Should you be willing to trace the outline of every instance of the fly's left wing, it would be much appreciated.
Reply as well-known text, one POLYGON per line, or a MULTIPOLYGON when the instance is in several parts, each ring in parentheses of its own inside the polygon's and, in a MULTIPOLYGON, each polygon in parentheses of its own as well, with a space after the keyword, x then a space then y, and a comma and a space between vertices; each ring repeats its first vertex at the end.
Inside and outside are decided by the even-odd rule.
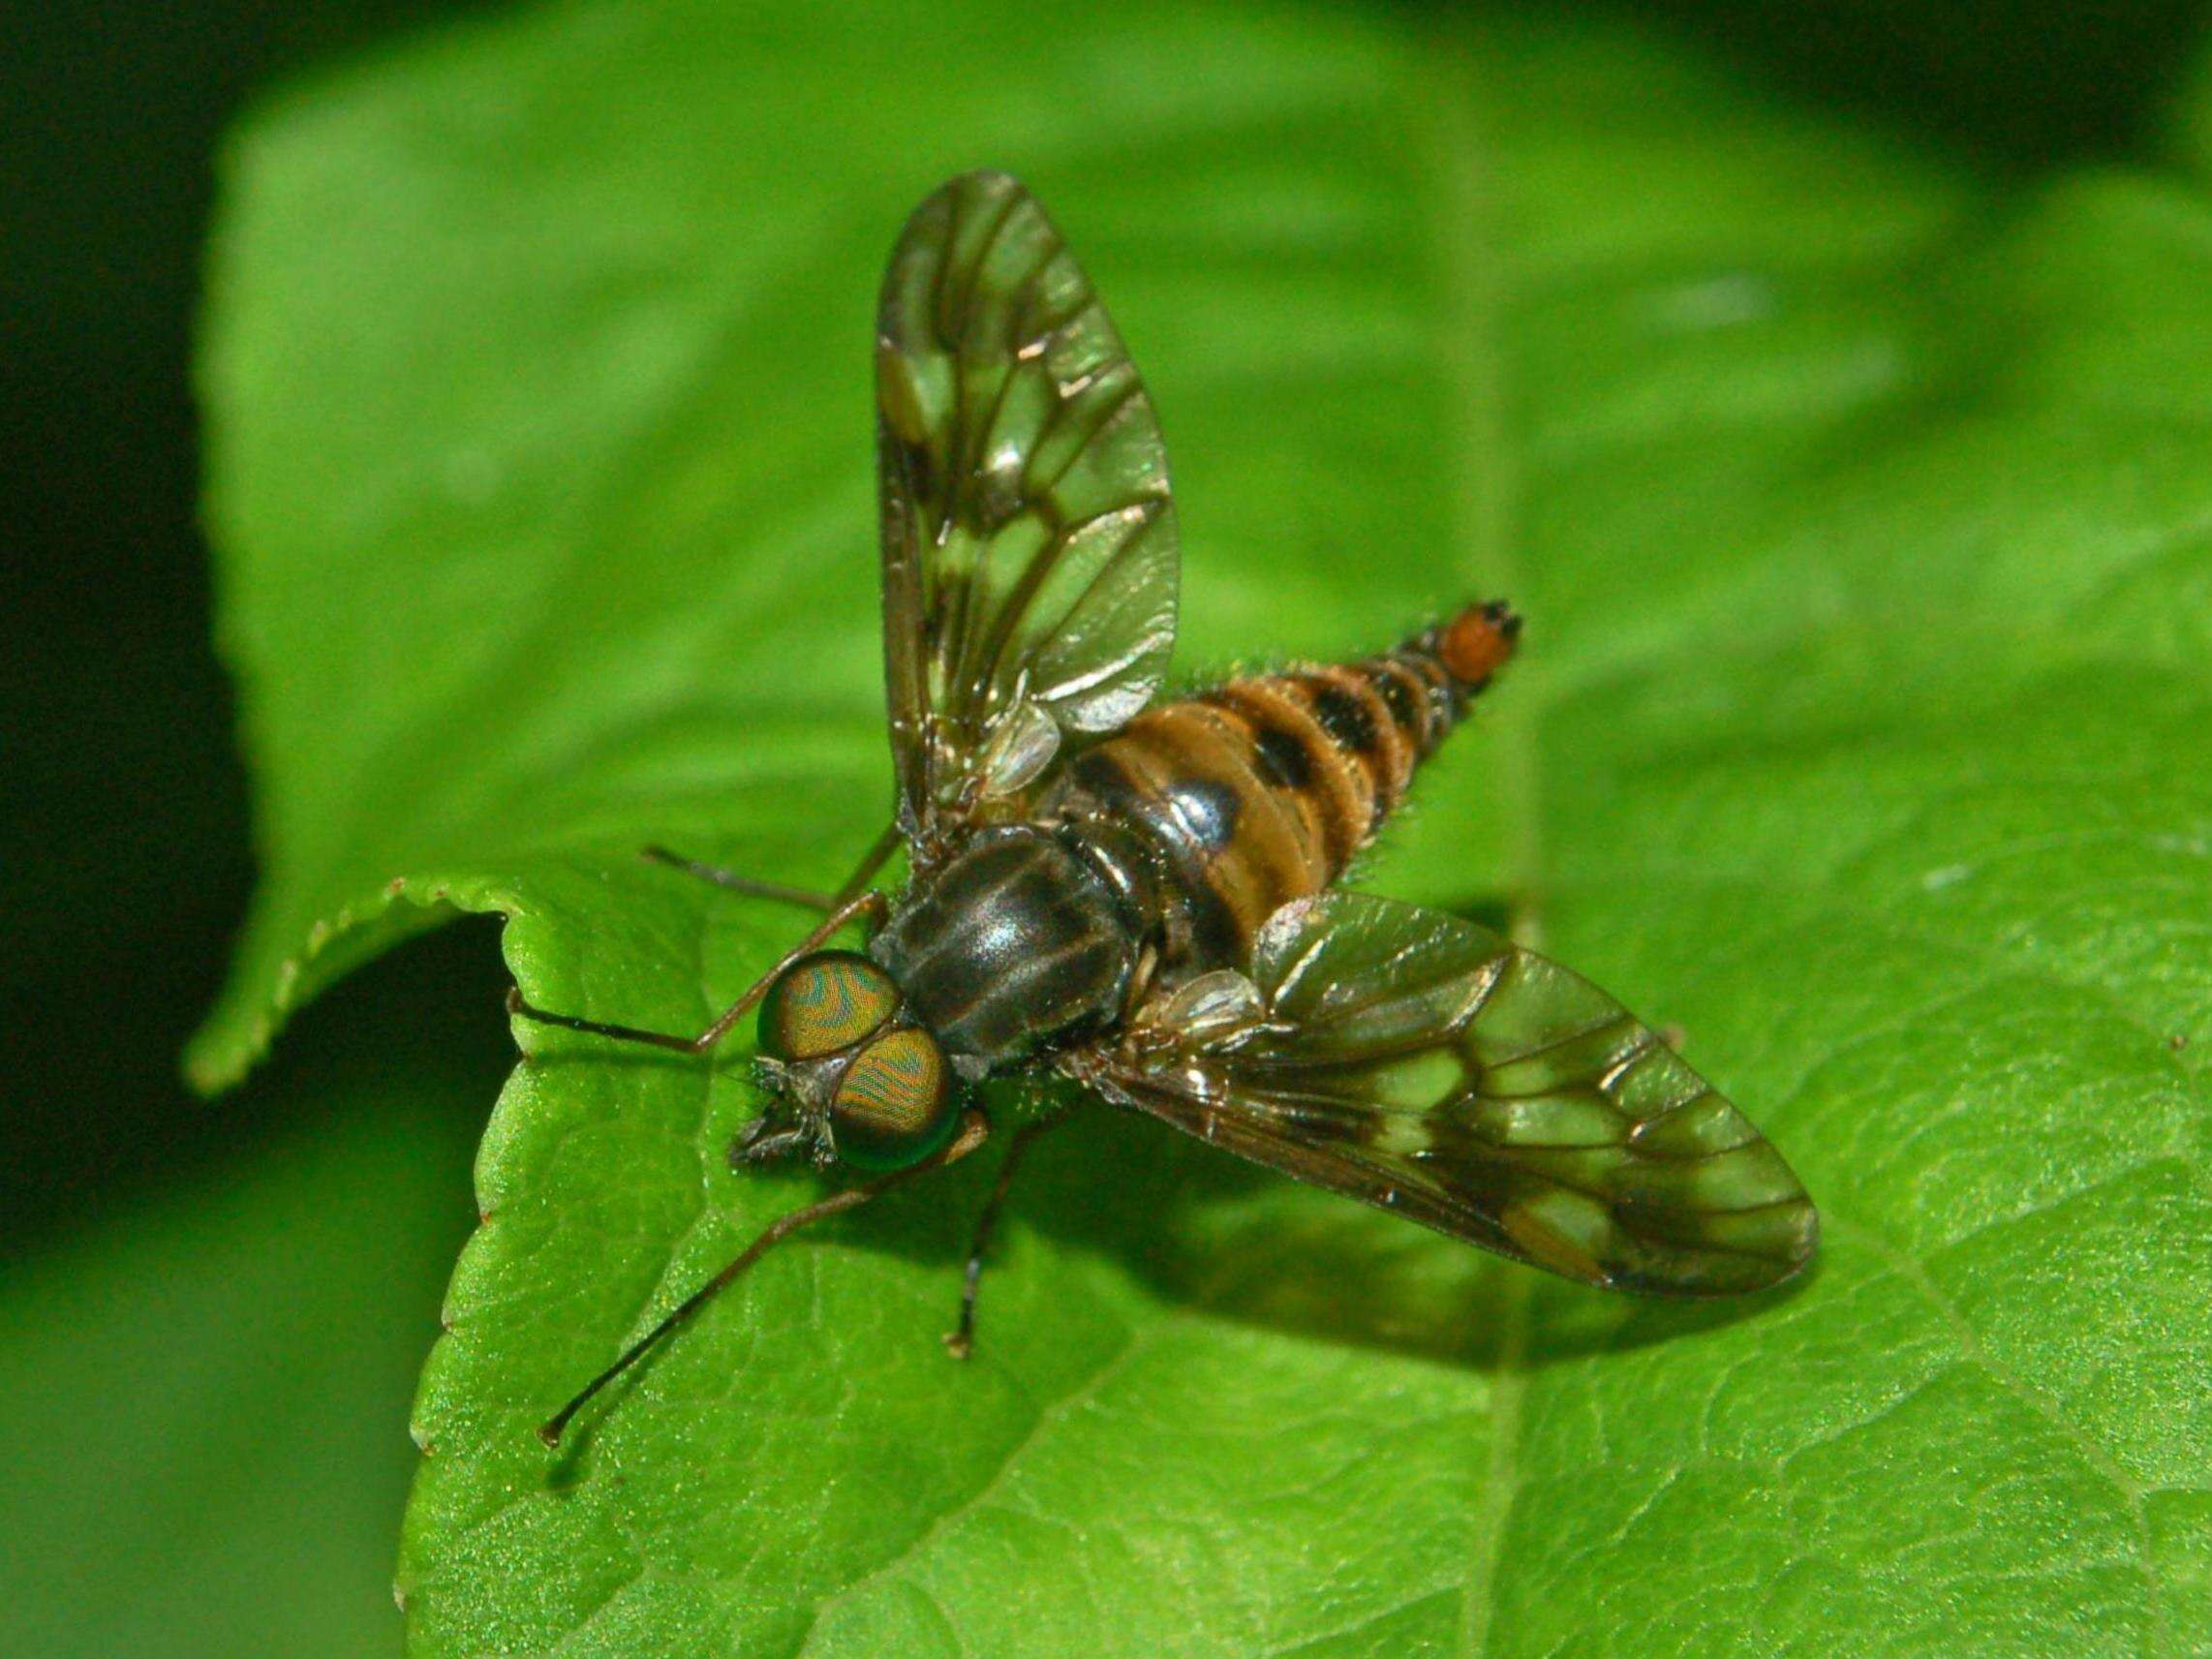
POLYGON ((876 364, 887 687, 903 831, 925 856, 993 797, 1008 797, 1039 777, 1067 733, 1112 730, 1149 702, 1165 671, 1175 632, 1179 551, 1164 449, 1150 399, 1091 284, 1037 202, 1012 176, 984 170, 952 179, 918 206, 894 248, 880 298, 876 364))
POLYGON ((1363 895, 1333 894, 1284 906, 1261 932, 1251 978, 1209 974, 1138 1016, 1136 1044, 1080 1060, 1069 1069, 1110 1097, 1264 1165, 1584 1283, 1636 1292, 1705 1297, 1765 1289, 1793 1275, 1813 1254, 1817 1213, 1781 1153, 1656 1034, 1589 982, 1489 931, 1455 917, 1363 895))

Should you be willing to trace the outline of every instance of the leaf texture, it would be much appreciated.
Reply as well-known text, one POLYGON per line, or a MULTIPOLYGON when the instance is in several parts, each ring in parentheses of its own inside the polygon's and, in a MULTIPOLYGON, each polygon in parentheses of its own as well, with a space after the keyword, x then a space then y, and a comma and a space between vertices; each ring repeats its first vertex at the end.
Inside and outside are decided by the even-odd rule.
POLYGON ((1070 9, 1043 53, 1033 8, 745 10, 655 0, 529 10, 443 35, 270 104, 230 151, 203 366, 225 646, 239 675, 266 875, 228 995, 192 1055, 203 1084, 234 1078, 302 997, 451 907, 505 911, 507 963, 536 1002, 670 1029, 693 1026, 790 938, 789 922, 637 862, 648 839, 787 881, 831 881, 868 845, 886 800, 869 435, 872 293, 901 217, 937 179, 985 163, 1016 169, 1050 202, 1130 342, 1172 442, 1186 551, 1180 665, 1367 652, 1468 595, 1507 594, 1528 620, 1523 661, 1429 772, 1364 885, 1431 906, 1522 901, 1551 953, 1685 1034, 1686 1055, 1786 1149, 1825 1217, 1823 1264, 1803 1290, 1749 1311, 1640 1307, 1562 1285, 1102 1113, 1041 1147, 986 1290, 977 1360, 943 1359, 962 1240, 990 1171, 966 1168, 775 1255, 550 1459, 530 1426, 811 1181, 729 1176, 721 1150, 753 1105, 741 1055, 712 1068, 529 1032, 477 1160, 481 1227, 462 1255, 415 1412, 423 1450, 399 1568, 415 1654, 1717 1654, 2183 1655, 2212 1618, 2207 1161, 2212 794, 2197 761, 2212 707, 2212 215, 2197 151, 1994 182, 1617 19, 1497 21, 1437 37, 1415 15, 1269 5, 1070 9))

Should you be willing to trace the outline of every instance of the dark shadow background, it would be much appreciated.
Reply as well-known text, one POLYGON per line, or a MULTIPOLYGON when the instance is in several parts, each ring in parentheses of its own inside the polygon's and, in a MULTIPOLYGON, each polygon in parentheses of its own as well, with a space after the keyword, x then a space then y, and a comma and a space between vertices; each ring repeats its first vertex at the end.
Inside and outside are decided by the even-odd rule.
MULTIPOLYGON (((454 1243, 469 1225, 467 1152, 510 1058, 488 926, 449 929, 343 985, 287 1032, 274 1062, 241 1091, 208 1104, 178 1084, 178 1052, 214 996, 252 878, 246 784, 233 744, 231 695, 210 646, 208 562, 194 514, 200 454, 189 373, 194 316, 220 135, 256 89, 327 59, 470 9, 431 0, 81 0, 69 6, 15 7, 0 39, 0 428, 5 440, 5 649, 0 651, 0 1052, 9 1088, 0 1138, 0 1260, 38 1261, 126 1222, 170 1187, 225 1178, 280 1139, 336 1132, 349 1080, 424 1064, 426 1108, 442 1116, 423 1155, 448 1159, 454 1243)), ((1703 41, 1785 98, 1812 100, 2001 173, 2139 154, 2198 46, 2210 0, 1590 0, 1703 41)), ((410 1286, 428 1344, 437 1285, 410 1286)))
MULTIPOLYGON (((5 431, 6 646, 0 653, 0 744, 7 779, 0 804, 0 1049, 10 1086, 0 1153, 0 1251, 13 1258, 89 1225, 153 1190, 244 1151, 314 1106, 273 1078, 212 1105, 192 1099, 177 1081, 180 1047, 214 997, 252 879, 245 783, 232 739, 232 697, 210 644, 207 557, 196 522, 199 452, 189 368, 201 249, 214 196, 214 156, 224 129, 257 86, 458 7, 420 0, 88 0, 68 6, 15 8, 0 45, 0 419, 5 431)), ((440 1036, 481 1036, 487 1093, 499 1076, 496 968, 480 935, 433 944, 410 965, 425 1003, 465 996, 482 1017, 441 1024, 440 1036)), ((325 1042, 411 1011, 364 1006, 317 1033, 325 1042)), ((390 998, 396 984, 365 987, 367 1002, 390 998)))

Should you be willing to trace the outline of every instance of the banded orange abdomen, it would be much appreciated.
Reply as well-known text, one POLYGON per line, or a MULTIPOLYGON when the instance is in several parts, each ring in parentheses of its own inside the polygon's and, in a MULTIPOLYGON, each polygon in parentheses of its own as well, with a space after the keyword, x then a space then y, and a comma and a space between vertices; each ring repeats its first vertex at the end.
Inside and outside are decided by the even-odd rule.
POLYGON ((1463 716, 1468 702, 1511 655, 1520 623, 1503 604, 1473 606, 1381 656, 1239 679, 1138 716, 1119 734, 1075 758, 1040 807, 1040 815, 1075 824, 1126 824, 1143 836, 1157 867, 1160 969, 1170 981, 1216 968, 1244 966, 1259 928, 1282 905, 1333 885, 1402 798, 1418 767, 1463 716))

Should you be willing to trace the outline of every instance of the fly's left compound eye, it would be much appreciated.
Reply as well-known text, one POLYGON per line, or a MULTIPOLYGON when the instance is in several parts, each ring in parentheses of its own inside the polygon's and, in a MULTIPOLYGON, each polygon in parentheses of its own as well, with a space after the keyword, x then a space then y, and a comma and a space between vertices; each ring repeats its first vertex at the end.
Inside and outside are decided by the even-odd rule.
POLYGON ((865 956, 844 951, 822 951, 800 959, 776 981, 762 1002, 759 1017, 759 1046, 764 1053, 785 1061, 824 1058, 868 1037, 891 1018, 901 1000, 896 987, 880 968, 865 956))
POLYGON ((910 1167, 945 1145, 957 1122, 949 1065, 936 1040, 926 1030, 904 1027, 876 1039, 860 1052, 839 1081, 831 1105, 837 1152, 845 1160, 863 1170, 879 1171, 910 1167))

